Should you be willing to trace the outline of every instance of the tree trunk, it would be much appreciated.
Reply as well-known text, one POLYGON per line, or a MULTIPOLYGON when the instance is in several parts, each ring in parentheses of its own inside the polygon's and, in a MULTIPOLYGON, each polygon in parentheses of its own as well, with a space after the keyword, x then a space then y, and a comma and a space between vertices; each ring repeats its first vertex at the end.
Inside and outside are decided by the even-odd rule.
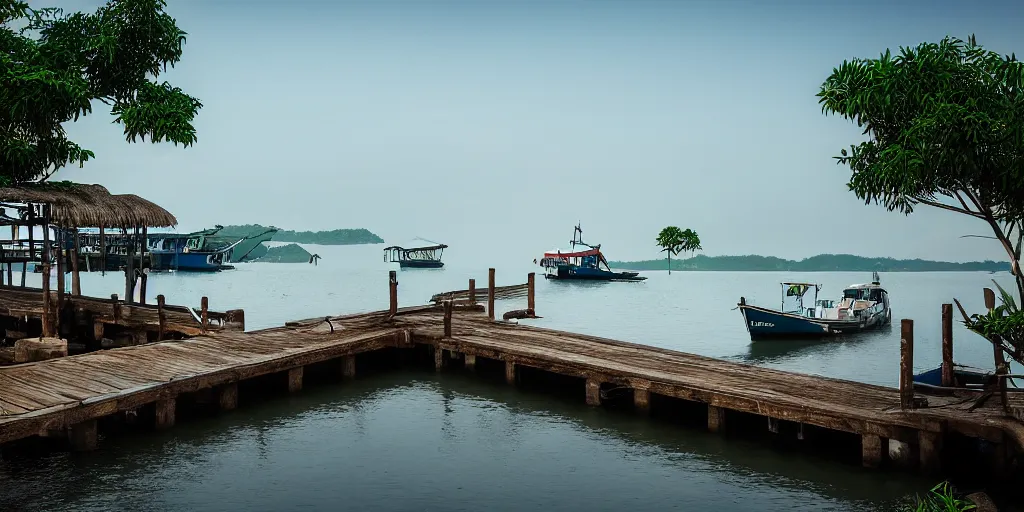
POLYGON ((669 252, 667 253, 668 261, 668 273, 670 276, 671 272, 671 252, 669 252))

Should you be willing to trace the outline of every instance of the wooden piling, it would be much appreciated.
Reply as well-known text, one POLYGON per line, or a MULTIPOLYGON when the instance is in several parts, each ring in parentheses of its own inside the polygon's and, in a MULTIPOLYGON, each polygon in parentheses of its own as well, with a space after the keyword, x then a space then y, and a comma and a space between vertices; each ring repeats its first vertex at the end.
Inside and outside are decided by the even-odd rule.
POLYGON ((140 278, 140 298, 139 303, 143 305, 147 303, 146 300, 146 296, 148 276, 148 269, 143 268, 140 278))
POLYGON ((105 241, 105 229, 102 223, 99 227, 99 237, 101 257, 101 275, 105 275, 105 271, 107 266, 107 251, 105 241))
POLYGON ((444 334, 445 338, 452 338, 452 324, 453 302, 452 300, 445 300, 444 303, 444 314, 443 318, 444 334))
POLYGON ((709 404, 708 407, 708 419, 707 417, 708 430, 713 433, 724 431, 726 421, 725 414, 726 410, 709 404))
POLYGON ((913 372, 913 320, 904 318, 901 322, 901 334, 900 371, 899 388, 901 409, 910 409, 914 408, 913 372))
POLYGON ((51 317, 52 313, 51 309, 52 307, 50 293, 50 257, 49 224, 48 205, 44 205, 43 226, 43 242, 42 255, 43 259, 42 270, 43 308, 41 315, 42 331, 43 337, 54 337, 54 328, 51 317))
POLYGON ((862 444, 862 466, 869 468, 876 468, 880 466, 883 458, 882 439, 880 436, 871 434, 864 434, 861 436, 862 444))
POLYGON ((208 317, 209 304, 208 297, 204 296, 201 299, 201 323, 203 332, 207 331, 209 324, 209 315, 208 317))
POLYGON ((355 378, 356 374, 356 358, 353 354, 348 356, 343 356, 341 359, 342 375, 344 380, 351 380, 355 378))
POLYGON ((527 290, 527 308, 530 313, 535 313, 535 273, 531 271, 528 275, 527 284, 528 285, 527 290))
POLYGON ((391 316, 397 314, 398 306, 398 295, 397 288, 398 284, 397 279, 397 272, 393 270, 389 272, 389 294, 390 298, 389 307, 389 312, 391 316))
POLYGON ((98 437, 97 420, 91 419, 73 425, 68 428, 67 434, 71 450, 76 451, 91 451, 96 449, 98 445, 98 437))
POLYGON ((155 422, 155 426, 157 429, 161 429, 173 427, 175 423, 176 409, 176 402, 175 398, 168 398, 166 399, 162 399, 155 402, 156 409, 155 422))
POLYGON ((464 367, 468 370, 472 371, 475 370, 476 362, 476 356, 473 354, 465 354, 464 359, 464 367))
POLYGON ((162 341, 164 337, 166 329, 165 295, 159 294, 156 298, 157 301, 159 329, 158 334, 158 341, 162 341))
POLYGON ((592 406, 597 406, 601 405, 600 388, 600 381, 588 378, 586 381, 586 404, 592 406))
POLYGON ((779 430, 779 420, 776 418, 770 417, 767 417, 768 427, 769 432, 776 434, 778 434, 779 430))
POLYGON ((103 323, 99 321, 95 321, 93 324, 93 336, 95 341, 101 342, 104 336, 104 332, 105 328, 103 323))
POLYGON ((80 234, 78 228, 74 228, 72 235, 74 236, 73 247, 73 253, 71 258, 72 280, 72 296, 81 296, 81 291, 79 267, 80 239, 80 234))
POLYGON ((121 318, 121 309, 118 294, 111 294, 112 312, 112 316, 115 324, 120 322, 121 318))
POLYGON ((296 392, 301 391, 303 385, 304 367, 300 366, 295 368, 290 369, 287 373, 288 383, 288 392, 296 392))
POLYGON ((510 361, 505 361, 505 379, 508 384, 515 385, 517 381, 516 378, 516 367, 515 363, 510 361))
POLYGON ((218 390, 218 401, 220 409, 224 411, 227 411, 236 409, 238 404, 238 384, 235 382, 231 382, 220 386, 218 390))
POLYGON ((919 460, 921 472, 925 474, 938 474, 941 470, 941 451, 942 435, 936 432, 922 431, 918 431, 918 438, 919 460))
POLYGON ((470 278, 468 286, 468 292, 469 300, 470 304, 476 304, 476 286, 475 279, 470 278))
POLYGON ((435 370, 440 371, 444 368, 445 364, 444 351, 440 346, 434 346, 433 350, 435 370))
MULTIPOLYGON (((65 281, 66 263, 65 239, 63 231, 58 230, 55 234, 55 240, 57 247, 56 263, 57 273, 57 306, 58 310, 63 306, 65 295, 65 281)), ((59 326, 59 314, 56 318, 59 326)))
POLYGON ((954 383, 953 352, 953 313, 952 304, 943 304, 941 316, 942 322, 942 364, 941 385, 944 387, 952 387, 954 383))
POLYGON ((491 267, 488 271, 488 302, 487 309, 488 317, 491 321, 495 319, 494 304, 495 306, 495 269, 491 267))
POLYGON ((634 409, 640 412, 644 412, 645 413, 650 411, 650 393, 648 389, 634 388, 633 394, 634 400, 634 409))

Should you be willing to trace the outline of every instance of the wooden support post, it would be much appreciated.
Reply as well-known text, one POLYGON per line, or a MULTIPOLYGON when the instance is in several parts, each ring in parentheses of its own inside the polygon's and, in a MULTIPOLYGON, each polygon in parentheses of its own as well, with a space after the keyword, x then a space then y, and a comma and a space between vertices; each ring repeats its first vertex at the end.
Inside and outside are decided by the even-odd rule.
POLYGON ((517 374, 516 369, 516 363, 509 361, 505 361, 505 379, 508 384, 515 385, 517 381, 516 378, 517 374))
POLYGON ((287 374, 288 382, 288 388, 289 392, 297 392, 302 390, 303 381, 304 367, 300 367, 289 369, 287 374))
POLYGON ((878 468, 881 464, 883 455, 882 446, 882 437, 871 434, 862 434, 862 466, 869 468, 878 468))
POLYGON ((112 313, 113 319, 115 324, 120 322, 121 318, 121 309, 118 294, 111 294, 112 309, 112 313))
MULTIPOLYGON (((57 295, 58 299, 57 306, 58 310, 63 306, 65 294, 65 282, 66 262, 65 239, 63 230, 55 230, 55 240, 57 248, 56 260, 57 274, 57 295)), ((59 314, 58 319, 59 322, 59 314)))
POLYGON ((98 342, 102 341, 104 334, 104 324, 99 321, 95 321, 93 325, 93 334, 94 340, 98 342))
POLYGON ((805 440, 806 436, 805 431, 805 427, 804 423, 798 423, 797 439, 803 441, 801 440, 805 440))
POLYGON ((148 277, 148 269, 141 269, 140 286, 139 303, 143 305, 147 303, 146 300, 147 283, 148 277))
POLYGON ((453 302, 452 300, 446 300, 443 304, 444 312, 443 318, 444 338, 452 338, 452 324, 453 302))
POLYGON ((779 421, 777 418, 767 417, 768 423, 768 429, 770 433, 778 434, 779 430, 779 421))
POLYGON ((586 404, 592 406, 597 406, 601 405, 600 388, 601 382, 597 380, 588 378, 585 385, 586 391, 586 404))
POLYGON ((724 430, 726 422, 725 414, 726 410, 709 404, 708 407, 708 430, 713 433, 720 432, 724 430))
POLYGON ((468 290, 469 300, 470 304, 476 304, 476 286, 475 279, 469 279, 468 290))
POLYGON ((341 357, 342 375, 345 380, 351 380, 355 378, 356 374, 356 359, 355 355, 350 355, 341 357))
POLYGON ((495 269, 491 267, 488 271, 488 303, 487 310, 489 319, 494 321, 495 317, 494 305, 495 303, 495 269))
POLYGON ((155 402, 156 409, 155 420, 155 427, 158 429, 162 429, 171 427, 175 424, 176 408, 176 401, 173 397, 166 399, 162 399, 155 402))
POLYGON ((940 433, 925 431, 918 431, 918 443, 920 468, 923 473, 931 475, 939 473, 942 469, 941 464, 942 435, 940 433))
POLYGON ((51 317, 52 313, 51 309, 50 284, 50 258, 49 225, 48 206, 44 204, 43 229, 43 239, 42 258, 43 256, 42 270, 43 308, 41 321, 42 323, 42 333, 43 337, 54 337, 54 328, 51 317))
POLYGON ((899 391, 900 395, 901 408, 906 409, 912 409, 914 406, 913 373, 913 320, 904 318, 901 322, 901 341, 899 391))
POLYGON ((224 384, 218 388, 218 401, 220 409, 224 411, 227 411, 236 409, 238 404, 238 384, 235 382, 224 384))
POLYGON ((102 223, 99 227, 99 237, 101 257, 101 275, 105 275, 107 264, 107 251, 105 241, 105 229, 102 223))
POLYGON ((156 298, 157 302, 159 331, 158 334, 158 341, 163 341, 166 329, 165 295, 159 294, 156 298))
POLYGON ((953 313, 952 304, 943 304, 941 312, 942 326, 942 364, 941 385, 944 387, 952 387, 954 384, 953 359, 953 341, 952 337, 953 329, 953 313))
POLYGON ((91 451, 96 449, 98 444, 97 421, 94 419, 72 425, 67 431, 68 439, 70 446, 73 451, 91 451))
POLYGON ((435 346, 433 350, 435 369, 436 371, 440 371, 444 368, 445 364, 444 351, 440 346, 435 346))
POLYGON ((397 314, 398 306, 398 293, 397 288, 398 284, 396 271, 389 271, 389 314, 393 316, 397 314))
POLYGON ((80 251, 80 236, 78 228, 75 228, 73 232, 74 240, 73 251, 71 259, 72 275, 72 296, 81 296, 81 290, 79 268, 78 260, 80 251))
POLYGON ((528 275, 527 286, 527 309, 531 314, 535 314, 535 273, 531 271, 528 275))
MULTIPOLYGON (((1002 341, 996 334, 993 345, 993 349, 995 372, 998 379, 997 387, 1004 410, 1008 412, 1007 379, 998 377, 1009 372, 1002 346, 1002 341)), ((983 288, 984 295, 985 307, 990 313, 995 307, 995 294, 993 290, 989 288, 983 288)))
POLYGON ((204 296, 201 299, 201 319, 202 329, 204 332, 207 331, 209 324, 209 317, 208 313, 209 309, 209 304, 208 297, 204 296))
POLYGON ((648 389, 634 388, 633 392, 634 402, 634 410, 645 413, 650 412, 650 393, 648 389))
POLYGON ((464 366, 467 370, 471 370, 471 371, 475 370, 476 362, 476 355, 468 353, 464 355, 464 366))
POLYGON ((29 254, 29 260, 35 260, 35 242, 34 238, 35 216, 35 205, 31 204, 28 204, 28 212, 27 217, 29 225, 28 228, 29 254))

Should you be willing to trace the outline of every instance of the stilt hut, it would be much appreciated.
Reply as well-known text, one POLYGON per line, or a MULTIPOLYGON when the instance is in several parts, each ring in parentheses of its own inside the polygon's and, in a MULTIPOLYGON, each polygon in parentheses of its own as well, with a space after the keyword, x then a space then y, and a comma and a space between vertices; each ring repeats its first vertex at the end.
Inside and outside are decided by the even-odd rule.
POLYGON ((57 288, 56 309, 63 305, 65 292, 65 274, 71 274, 71 295, 81 295, 79 275, 80 228, 98 228, 102 258, 106 260, 107 248, 104 234, 115 234, 118 250, 125 252, 125 300, 132 303, 136 286, 140 286, 141 301, 145 301, 146 238, 149 227, 173 227, 177 222, 173 215, 156 204, 135 195, 112 195, 104 186, 61 182, 55 183, 24 184, 12 187, 0 187, 0 226, 10 226, 10 240, 0 240, 0 286, 25 286, 25 275, 31 263, 42 272, 43 310, 43 336, 53 336, 56 332, 54 306, 50 288, 51 266, 56 265, 57 288), (20 263, 20 284, 15 278, 14 267, 20 263))

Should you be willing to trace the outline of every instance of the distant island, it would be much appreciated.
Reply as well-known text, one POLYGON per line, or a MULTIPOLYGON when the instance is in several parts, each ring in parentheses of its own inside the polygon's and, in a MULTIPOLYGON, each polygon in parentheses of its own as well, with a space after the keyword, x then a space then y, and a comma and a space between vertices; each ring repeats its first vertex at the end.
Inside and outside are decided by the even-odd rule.
MULTIPOLYGON (((279 230, 271 239, 276 242, 288 242, 305 244, 328 245, 344 245, 377 244, 384 243, 383 239, 366 229, 361 228, 357 229, 338 229, 327 231, 301 231, 279 230)), ((255 224, 251 225, 234 225, 224 226, 217 235, 231 237, 241 237, 250 236, 267 231, 270 227, 255 224)))
MULTIPOLYGON (((712 256, 699 255, 688 259, 672 260, 672 271, 768 271, 813 272, 847 271, 856 272, 926 272, 949 271, 1009 271, 1010 263, 989 261, 957 263, 917 259, 903 260, 891 258, 874 258, 843 254, 822 254, 797 261, 768 256, 751 255, 741 256, 712 256)), ((636 261, 613 261, 608 264, 615 268, 642 271, 668 270, 666 258, 652 260, 636 261)))

